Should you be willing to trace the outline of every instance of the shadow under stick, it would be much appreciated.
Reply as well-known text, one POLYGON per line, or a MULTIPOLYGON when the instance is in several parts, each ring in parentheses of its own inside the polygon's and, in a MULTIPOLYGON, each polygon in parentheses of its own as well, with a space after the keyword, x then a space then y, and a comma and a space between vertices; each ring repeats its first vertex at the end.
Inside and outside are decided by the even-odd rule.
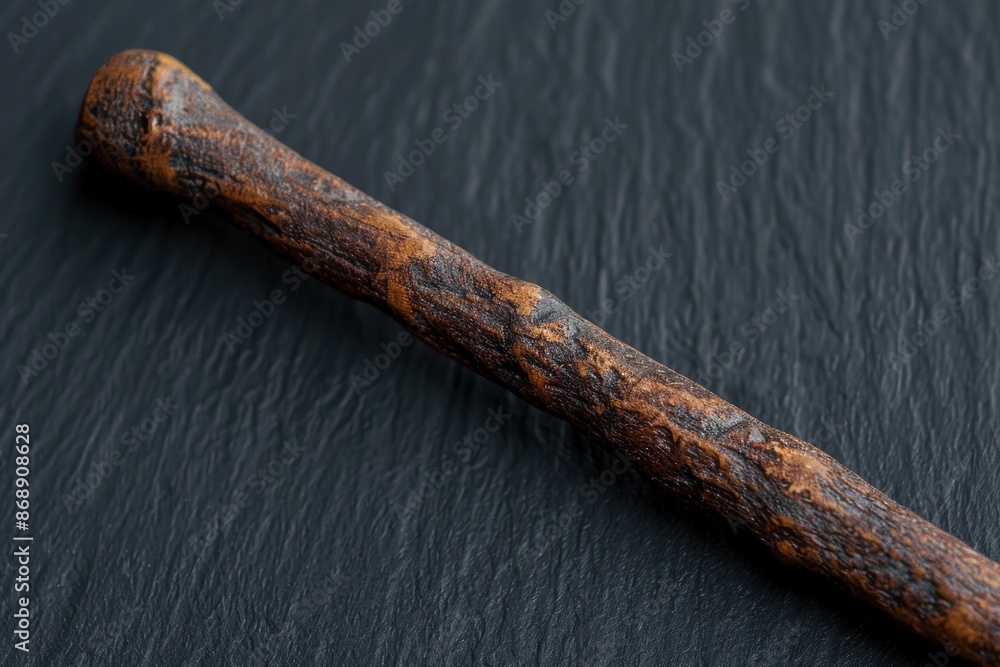
POLYGON ((117 54, 98 71, 89 88, 79 117, 78 138, 92 143, 97 159, 106 167, 148 187, 190 199, 205 193, 240 226, 290 262, 310 266, 321 281, 380 308, 432 347, 631 458, 642 471, 671 490, 741 524, 781 560, 822 575, 933 642, 981 665, 1000 665, 1000 565, 896 503, 816 447, 762 423, 683 376, 638 352, 580 316, 543 288, 499 272, 419 224, 375 200, 308 161, 252 124, 219 98, 206 83, 170 55, 136 50, 117 54))

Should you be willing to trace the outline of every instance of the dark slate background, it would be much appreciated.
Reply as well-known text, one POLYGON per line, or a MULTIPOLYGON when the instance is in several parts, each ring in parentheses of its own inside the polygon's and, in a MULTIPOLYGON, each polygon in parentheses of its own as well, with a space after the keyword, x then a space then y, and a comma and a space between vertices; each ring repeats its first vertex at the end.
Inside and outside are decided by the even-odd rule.
MULTIPOLYGON (((32 433, 32 650, 28 657, 12 649, 12 557, 3 557, 3 665, 921 665, 935 649, 813 577, 776 565, 746 535, 659 495, 635 475, 616 476, 602 493, 581 489, 613 463, 599 445, 419 344, 409 345, 357 393, 351 383, 402 330, 388 317, 313 281, 296 284, 284 263, 207 211, 185 226, 177 202, 138 190, 89 164, 63 170, 81 98, 96 68, 119 49, 142 47, 177 55, 254 123, 269 125, 276 109, 290 115, 277 136, 295 150, 503 270, 545 286, 619 337, 770 423, 818 444, 881 489, 991 557, 1000 559, 998 280, 966 283, 997 251, 999 8, 995 2, 927 2, 895 30, 879 30, 893 10, 888 2, 786 2, 584 3, 552 30, 545 15, 557 2, 411 2, 348 64, 340 44, 388 3, 87 2, 71 0, 15 52, 4 40, 0 246, 0 412, 3 515, 12 523, 14 425, 26 421, 32 433), (531 225, 518 232, 512 219, 611 117, 629 126, 531 225), (962 135, 862 235, 849 238, 846 224, 947 128, 962 135), (438 126, 448 138, 406 182, 389 186, 383 173, 438 126), (724 204, 716 183, 772 136, 781 148, 724 204), (247 341, 229 351, 221 338, 276 288, 287 298, 247 341), (456 129, 441 116, 491 74, 502 86, 456 129), (672 56, 726 8, 732 22, 680 72, 672 56), (82 328, 44 369, 22 381, 20 367, 72 321, 82 328), (89 322, 77 310, 123 268, 135 279, 89 322), (807 100, 814 85, 834 95, 789 137, 774 124, 807 100), (454 444, 484 425, 491 408, 512 415, 475 453, 456 456, 454 444), (630 295, 615 291, 660 246, 672 258, 630 295), (180 404, 164 422, 151 422, 159 398, 180 404), (420 507, 404 520, 396 509, 411 500, 420 507), (941 308, 948 321, 919 333, 941 308), (134 441, 126 434, 145 423, 150 436, 134 441), (793 306, 774 314, 780 289, 793 306), (609 298, 615 312, 594 313, 609 298)), ((0 11, 0 28, 16 32, 38 4, 17 0, 0 11)))

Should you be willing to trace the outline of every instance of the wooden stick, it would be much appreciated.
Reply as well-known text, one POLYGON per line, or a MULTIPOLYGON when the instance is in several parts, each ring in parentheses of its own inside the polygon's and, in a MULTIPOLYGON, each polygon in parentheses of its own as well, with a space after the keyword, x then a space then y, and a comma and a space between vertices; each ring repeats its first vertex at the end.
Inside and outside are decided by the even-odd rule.
POLYGON ((206 193, 243 228, 290 262, 317 267, 314 274, 325 283, 380 308, 435 349, 630 457, 637 467, 669 489, 743 525, 780 560, 817 572, 931 641, 981 665, 1000 665, 1000 565, 893 501, 814 446, 760 422, 695 383, 615 339, 538 286, 500 273, 421 225, 382 204, 305 159, 253 125, 222 101, 205 82, 171 56, 147 51, 125 51, 100 68, 88 90, 78 121, 78 139, 89 142, 101 164, 143 185, 190 199, 206 193))

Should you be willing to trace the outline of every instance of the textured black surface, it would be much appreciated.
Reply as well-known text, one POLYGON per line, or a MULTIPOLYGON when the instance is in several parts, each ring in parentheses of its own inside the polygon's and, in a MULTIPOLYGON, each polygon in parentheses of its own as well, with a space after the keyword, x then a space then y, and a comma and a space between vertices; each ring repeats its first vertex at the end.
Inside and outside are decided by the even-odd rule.
MULTIPOLYGON (((30 656, 13 650, 13 557, 3 557, 3 665, 510 665, 919 665, 941 649, 927 645, 819 581, 775 564, 738 532, 654 494, 632 475, 605 474, 608 488, 588 485, 615 465, 600 446, 417 343, 406 346, 366 387, 354 382, 402 330, 375 310, 306 280, 206 211, 187 224, 177 202, 138 190, 88 164, 63 171, 79 104, 95 69, 119 49, 139 47, 171 52, 212 84, 228 102, 297 151, 501 269, 544 286, 619 337, 773 425, 812 441, 899 501, 995 559, 1000 557, 1000 508, 996 274, 955 294, 997 250, 999 8, 992 2, 928 2, 885 36, 877 23, 894 11, 888 2, 585 3, 552 29, 545 15, 552 2, 410 3, 348 63, 339 45, 386 3, 242 3, 221 14, 211 0, 131 4, 72 0, 24 43, 4 46, 0 252, 0 412, 3 516, 13 524, 13 425, 28 422, 32 435, 32 636, 30 656), (851 237, 844 227, 947 128, 961 135, 862 235, 851 237), (726 204, 716 183, 771 137, 781 146, 726 204), (448 138, 404 182, 389 185, 383 173, 440 126, 448 138), (518 228, 511 218, 566 168, 575 178, 534 223, 518 228), (628 128, 580 174, 572 154, 617 116, 628 128), (726 8, 734 13, 712 44, 679 71, 672 57, 726 8), (26 383, 19 368, 72 321, 83 330, 26 383), (279 288, 284 299, 246 341, 236 344, 223 336, 279 288), (502 84, 457 126, 442 115, 491 75, 502 84), (794 133, 775 123, 807 101, 814 86, 834 93, 794 133), (122 269, 135 278, 88 322, 85 305, 122 269), (671 258, 632 293, 615 289, 660 247, 671 258), (155 414, 158 398, 179 404, 144 442, 125 435, 155 414), (485 423, 491 409, 511 416, 483 445, 454 446, 485 423), (288 461, 269 482, 256 472, 282 457, 288 461), (898 363, 901 340, 914 343, 908 363, 898 363), (614 313, 595 313, 610 298, 614 313)), ((16 32, 39 5, 18 0, 0 11, 0 28, 16 32)))

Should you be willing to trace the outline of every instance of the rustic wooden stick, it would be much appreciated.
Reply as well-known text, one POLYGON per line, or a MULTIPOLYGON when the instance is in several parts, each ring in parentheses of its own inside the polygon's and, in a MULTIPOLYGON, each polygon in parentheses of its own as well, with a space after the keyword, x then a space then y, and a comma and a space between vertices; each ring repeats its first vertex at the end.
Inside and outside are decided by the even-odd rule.
POLYGON ((206 193, 244 229, 292 262, 312 265, 321 281, 380 308, 435 349, 630 457, 642 471, 677 493, 741 524, 781 560, 819 573, 931 641, 982 665, 1000 665, 1000 565, 894 502, 816 447, 760 422, 686 378, 615 339, 538 286, 500 273, 421 225, 383 205, 298 155, 239 115, 184 65, 168 55, 143 50, 119 53, 99 70, 89 88, 78 120, 78 139, 90 143, 99 162, 143 185, 190 199, 206 193))

